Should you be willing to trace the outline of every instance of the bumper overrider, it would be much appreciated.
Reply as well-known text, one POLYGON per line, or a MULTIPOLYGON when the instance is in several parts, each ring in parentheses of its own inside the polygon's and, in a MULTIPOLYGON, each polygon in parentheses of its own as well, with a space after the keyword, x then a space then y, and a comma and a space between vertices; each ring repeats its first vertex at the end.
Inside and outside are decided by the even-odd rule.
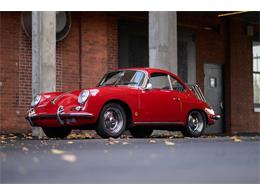
POLYGON ((85 112, 75 112, 65 113, 63 107, 64 106, 59 106, 57 110, 56 114, 36 114, 35 110, 34 108, 30 108, 30 109, 28 112, 28 116, 25 117, 29 122, 31 126, 37 126, 34 121, 36 120, 45 119, 53 119, 58 121, 56 122, 60 125, 73 124, 77 124, 78 120, 83 119, 90 119, 94 117, 95 116, 91 113, 85 112))

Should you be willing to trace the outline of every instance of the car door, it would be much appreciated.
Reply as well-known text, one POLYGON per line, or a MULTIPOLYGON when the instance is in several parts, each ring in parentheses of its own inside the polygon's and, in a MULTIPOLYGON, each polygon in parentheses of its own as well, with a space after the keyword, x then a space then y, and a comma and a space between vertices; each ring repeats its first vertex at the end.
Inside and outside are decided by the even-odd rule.
POLYGON ((165 123, 173 123, 179 121, 180 107, 180 102, 177 96, 178 92, 173 90, 170 82, 169 75, 162 73, 153 73, 149 79, 149 81, 152 85, 152 89, 147 89, 142 91, 140 95, 140 109, 139 122, 165 123))

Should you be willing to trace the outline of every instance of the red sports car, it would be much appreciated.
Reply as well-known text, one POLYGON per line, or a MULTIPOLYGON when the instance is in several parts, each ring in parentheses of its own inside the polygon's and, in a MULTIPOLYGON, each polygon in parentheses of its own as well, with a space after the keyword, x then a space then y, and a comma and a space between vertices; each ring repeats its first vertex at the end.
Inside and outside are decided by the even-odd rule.
POLYGON ((179 77, 167 71, 149 68, 128 68, 124 69, 120 69, 109 72, 102 78, 97 87, 93 88, 77 90, 69 92, 52 92, 40 94, 34 97, 26 118, 32 126, 40 126, 48 137, 53 138, 63 138, 69 135, 72 129, 96 129, 96 131, 101 137, 106 138, 110 137, 117 138, 126 130, 130 131, 133 137, 140 138, 150 136, 154 129, 181 130, 185 136, 199 137, 203 133, 207 125, 213 124, 220 116, 215 114, 212 108, 207 104, 203 95, 197 85, 189 86, 184 83, 179 77))

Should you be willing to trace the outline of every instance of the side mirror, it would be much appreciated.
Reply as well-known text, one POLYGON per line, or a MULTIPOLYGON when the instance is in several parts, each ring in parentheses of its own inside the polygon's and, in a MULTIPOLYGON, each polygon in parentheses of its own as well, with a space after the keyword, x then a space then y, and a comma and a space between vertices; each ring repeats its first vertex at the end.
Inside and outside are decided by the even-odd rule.
POLYGON ((152 88, 152 84, 150 83, 149 82, 145 88, 145 90, 151 90, 152 88))

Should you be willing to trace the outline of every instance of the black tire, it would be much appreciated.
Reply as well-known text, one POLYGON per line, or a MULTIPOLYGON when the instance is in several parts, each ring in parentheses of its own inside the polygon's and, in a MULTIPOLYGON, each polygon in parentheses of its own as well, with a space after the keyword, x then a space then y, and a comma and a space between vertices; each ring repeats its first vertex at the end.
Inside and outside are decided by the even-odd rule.
POLYGON ((187 119, 186 125, 183 130, 182 132, 184 136, 191 137, 197 137, 201 136, 204 132, 206 127, 206 118, 203 112, 197 110, 193 110, 195 111, 192 111, 188 114, 187 119))
POLYGON ((124 109, 119 104, 113 103, 107 103, 102 109, 100 113, 98 121, 96 130, 97 134, 103 138, 110 138, 108 137, 116 138, 120 137, 125 130, 126 126, 126 115, 124 109))
POLYGON ((136 129, 131 129, 129 130, 131 134, 134 138, 146 138, 150 137, 153 132, 153 129, 145 128, 134 128, 136 129))
POLYGON ((62 139, 66 137, 70 134, 71 130, 72 129, 64 128, 48 128, 44 127, 42 128, 46 136, 50 138, 60 138, 62 139))

